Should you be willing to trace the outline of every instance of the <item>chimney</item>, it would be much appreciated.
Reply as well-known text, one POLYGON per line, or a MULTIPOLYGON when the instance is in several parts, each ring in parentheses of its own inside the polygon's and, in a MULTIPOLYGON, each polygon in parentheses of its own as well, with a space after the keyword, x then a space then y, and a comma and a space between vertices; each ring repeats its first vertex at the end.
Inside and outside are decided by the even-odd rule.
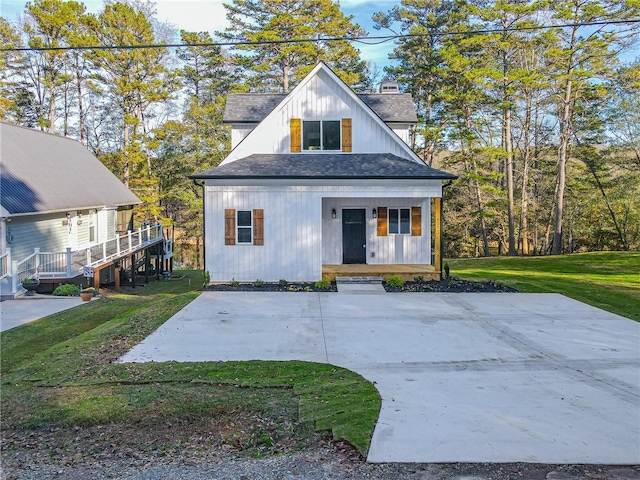
POLYGON ((380 93, 386 94, 389 93, 399 93, 399 89, 398 82, 394 80, 390 79, 386 79, 381 82, 380 87, 380 93))

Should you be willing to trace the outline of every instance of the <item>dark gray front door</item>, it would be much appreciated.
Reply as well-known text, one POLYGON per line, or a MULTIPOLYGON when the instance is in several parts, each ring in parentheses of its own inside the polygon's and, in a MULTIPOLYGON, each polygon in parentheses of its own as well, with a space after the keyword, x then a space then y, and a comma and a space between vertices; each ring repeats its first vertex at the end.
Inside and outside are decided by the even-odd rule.
POLYGON ((343 252, 343 264, 366 264, 366 232, 365 209, 342 209, 342 216, 343 252))

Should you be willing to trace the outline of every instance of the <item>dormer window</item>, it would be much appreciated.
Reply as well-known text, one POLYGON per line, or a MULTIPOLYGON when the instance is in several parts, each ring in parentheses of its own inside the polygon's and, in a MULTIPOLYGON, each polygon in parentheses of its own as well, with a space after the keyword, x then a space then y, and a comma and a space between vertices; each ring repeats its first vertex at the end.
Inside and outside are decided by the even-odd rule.
POLYGON ((340 127, 340 120, 318 121, 307 121, 303 121, 302 144, 303 150, 307 151, 320 150, 341 150, 340 127))
POLYGON ((290 118, 290 149, 291 153, 296 153, 304 151, 333 151, 352 152, 352 123, 351 118, 343 118, 340 120, 305 120, 303 121, 299 118, 290 118))

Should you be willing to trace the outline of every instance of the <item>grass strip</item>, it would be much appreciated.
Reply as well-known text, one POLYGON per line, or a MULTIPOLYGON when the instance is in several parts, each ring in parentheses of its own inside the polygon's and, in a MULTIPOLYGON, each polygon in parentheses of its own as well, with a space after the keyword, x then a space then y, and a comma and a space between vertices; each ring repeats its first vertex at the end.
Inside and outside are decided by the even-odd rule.
POLYGON ((204 441, 213 446, 227 445, 238 451, 247 451, 253 454, 303 448, 318 439, 318 431, 331 430, 335 440, 346 440, 355 446, 362 455, 366 455, 381 403, 378 392, 372 384, 354 372, 327 364, 276 361, 118 364, 116 360, 197 296, 198 272, 185 272, 185 278, 179 281, 153 283, 130 294, 115 294, 0 334, 2 369, 2 429, 16 431, 26 429, 37 432, 100 428, 111 433, 116 442, 129 437, 131 445, 143 445, 152 436, 166 439, 148 448, 204 441), (171 432, 165 435, 166 425, 172 425, 171 432))
POLYGON ((470 280, 497 280, 522 292, 537 293, 558 293, 616 314, 635 320, 640 322, 640 252, 590 252, 577 254, 539 257, 500 257, 446 260, 451 269, 451 275, 470 280))

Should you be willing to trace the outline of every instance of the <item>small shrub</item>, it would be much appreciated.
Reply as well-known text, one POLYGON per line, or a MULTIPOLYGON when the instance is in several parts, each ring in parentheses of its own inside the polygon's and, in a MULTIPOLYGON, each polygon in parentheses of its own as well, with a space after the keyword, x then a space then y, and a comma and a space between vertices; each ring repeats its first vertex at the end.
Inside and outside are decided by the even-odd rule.
POLYGON ((414 277, 414 282, 419 285, 421 285, 425 283, 425 281, 424 277, 419 275, 419 276, 414 277))
POLYGON ((444 265, 445 279, 449 279, 450 277, 450 267, 448 263, 445 263, 444 265))
POLYGON ((83 293, 91 293, 94 297, 98 295, 99 295, 100 292, 97 289, 93 288, 87 288, 80 291, 83 293))
POLYGON ((39 281, 33 278, 26 278, 21 281, 22 285, 33 284, 39 283, 37 282, 39 281))
POLYGON ((206 288, 210 283, 210 275, 209 271, 203 271, 202 274, 203 284, 203 288, 206 288))
POLYGON ((279 282, 280 287, 287 288, 288 286, 288 282, 284 279, 280 279, 279 282))
POLYGON ((324 279, 317 281, 314 285, 316 289, 325 290, 329 289, 331 287, 331 283, 327 280, 325 279, 324 279))
POLYGON ((232 286, 230 287, 237 288, 240 286, 240 283, 234 279, 233 278, 230 284, 232 286))
POLYGON ((388 277, 386 281, 386 283, 389 287, 396 288, 401 288, 404 286, 405 282, 399 275, 393 275, 389 277, 388 277))
POLYGON ((263 288, 265 284, 265 282, 259 279, 257 279, 254 283, 254 287, 259 288, 263 288))
POLYGON ((80 288, 76 285, 72 284, 61 284, 51 293, 55 296, 78 296, 80 292, 80 288))

